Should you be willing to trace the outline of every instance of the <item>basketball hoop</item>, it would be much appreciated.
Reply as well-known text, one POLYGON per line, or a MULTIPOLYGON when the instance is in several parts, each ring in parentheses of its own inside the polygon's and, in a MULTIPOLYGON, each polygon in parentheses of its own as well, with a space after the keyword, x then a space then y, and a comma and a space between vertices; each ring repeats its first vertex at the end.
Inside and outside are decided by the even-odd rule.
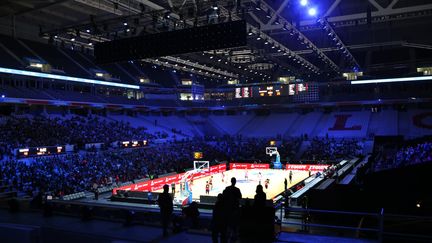
POLYGON ((194 171, 197 172, 206 171, 206 170, 208 171, 210 167, 209 165, 209 161, 193 161, 194 165, 194 171))
POLYGON ((266 154, 271 156, 276 154, 278 153, 277 148, 278 147, 266 147, 266 154))

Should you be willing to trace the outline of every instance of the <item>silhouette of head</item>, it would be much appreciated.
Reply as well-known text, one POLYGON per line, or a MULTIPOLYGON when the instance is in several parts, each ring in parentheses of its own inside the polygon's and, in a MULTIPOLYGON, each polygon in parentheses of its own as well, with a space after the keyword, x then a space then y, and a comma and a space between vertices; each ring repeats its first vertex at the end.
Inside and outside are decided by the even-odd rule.
POLYGON ((263 192, 263 186, 261 185, 257 185, 256 189, 256 193, 260 193, 263 192))
POLYGON ((217 201, 221 201, 223 198, 223 194, 221 193, 220 192, 217 196, 217 201))
POLYGON ((169 191, 169 187, 166 183, 163 187, 164 193, 167 193, 169 191))
POLYGON ((232 186, 234 186, 236 183, 236 179, 237 178, 233 177, 232 176, 231 181, 232 186))

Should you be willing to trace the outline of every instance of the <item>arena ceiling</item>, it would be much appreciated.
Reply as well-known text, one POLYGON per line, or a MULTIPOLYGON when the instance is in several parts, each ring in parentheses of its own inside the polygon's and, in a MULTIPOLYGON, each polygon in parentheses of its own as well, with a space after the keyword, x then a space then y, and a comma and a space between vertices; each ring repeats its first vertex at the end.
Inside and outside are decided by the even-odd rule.
MULTIPOLYGON (((232 20, 245 19, 248 24, 248 47, 187 54, 157 60, 157 65, 166 65, 172 68, 179 66, 189 71, 192 64, 199 64, 203 70, 216 73, 222 71, 240 78, 245 81, 265 81, 282 74, 300 77, 306 79, 327 81, 341 78, 341 73, 356 70, 363 71, 366 75, 374 77, 409 75, 418 67, 430 65, 432 60, 432 35, 429 30, 432 23, 432 3, 428 0, 264 0, 222 1, 190 0, 79 0, 8 0, 0 2, 0 27, 2 33, 19 37, 66 45, 71 44, 90 50, 94 42, 105 41, 137 35, 171 30, 232 20)), ((154 64, 156 59, 144 60, 154 64)))

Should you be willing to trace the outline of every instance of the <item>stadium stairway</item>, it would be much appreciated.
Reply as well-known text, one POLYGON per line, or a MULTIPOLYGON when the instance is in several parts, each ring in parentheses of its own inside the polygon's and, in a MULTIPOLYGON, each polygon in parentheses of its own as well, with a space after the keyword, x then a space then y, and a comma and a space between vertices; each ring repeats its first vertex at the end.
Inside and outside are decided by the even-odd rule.
POLYGON ((137 119, 136 122, 143 124, 143 126, 147 127, 148 131, 152 133, 158 132, 165 133, 169 134, 169 137, 172 137, 174 135, 179 138, 184 138, 189 136, 191 135, 185 134, 172 133, 172 128, 167 127, 158 123, 157 125, 154 124, 154 120, 155 119, 151 120, 151 117, 145 116, 139 116, 135 118, 128 118, 131 119, 137 119))
POLYGON ((312 129, 309 137, 315 137, 319 135, 324 130, 326 130, 326 126, 325 128, 327 122, 330 118, 330 115, 332 115, 328 113, 324 113, 318 120, 313 129, 312 129))
POLYGON ((196 130, 200 137, 201 136, 219 136, 223 134, 224 133, 217 128, 213 125, 213 124, 203 117, 199 116, 195 117, 196 116, 189 116, 185 118, 190 122, 191 125, 195 127, 195 132, 196 130))
POLYGON ((285 133, 284 137, 299 137, 305 134, 307 134, 309 138, 311 136, 314 129, 320 119, 322 115, 322 112, 309 112, 311 113, 303 114, 299 114, 296 119, 292 124, 289 130, 285 133))
POLYGON ((201 132, 197 130, 195 126, 185 117, 178 116, 172 115, 168 115, 170 116, 147 116, 142 118, 145 119, 149 121, 149 122, 153 122, 153 126, 156 119, 157 123, 157 126, 162 128, 166 130, 172 131, 173 128, 182 131, 183 134, 189 136, 197 136, 201 135, 201 132))
POLYGON ((290 127, 297 117, 299 115, 296 113, 288 113, 284 114, 274 114, 263 116, 256 116, 245 126, 242 129, 239 133, 246 137, 272 137, 283 136, 290 127))
POLYGON ((244 127, 253 119, 253 115, 211 115, 207 118, 213 122, 213 123, 217 124, 217 126, 221 128, 221 131, 227 134, 232 136, 238 134, 241 130, 244 127))
MULTIPOLYGON (((170 138, 171 138, 173 134, 171 130, 162 128, 157 126, 154 126, 154 123, 142 118, 143 117, 134 117, 123 115, 110 115, 106 117, 111 120, 118 121, 129 122, 132 127, 146 127, 148 132, 153 134, 160 133, 167 133, 169 137, 170 138)), ((176 134, 176 136, 178 136, 183 137, 183 136, 176 134)))

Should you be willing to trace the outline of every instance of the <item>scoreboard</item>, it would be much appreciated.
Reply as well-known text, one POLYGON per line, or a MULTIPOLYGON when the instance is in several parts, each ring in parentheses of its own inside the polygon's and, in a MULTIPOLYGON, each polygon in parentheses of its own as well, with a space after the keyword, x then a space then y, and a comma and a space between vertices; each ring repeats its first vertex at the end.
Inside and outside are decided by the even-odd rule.
POLYGON ((235 98, 249 98, 253 97, 253 88, 251 87, 238 87, 236 88, 235 89, 235 98))
POLYGON ((120 142, 120 147, 125 148, 143 147, 148 146, 148 140, 132 140, 130 141, 124 141, 120 142))
POLYGON ((285 91, 284 86, 282 85, 268 85, 264 86, 258 87, 258 92, 260 97, 264 97, 279 96, 284 96, 286 95, 284 91, 285 91))
POLYGON ((32 157, 39 156, 50 155, 61 154, 66 152, 65 146, 49 146, 45 147, 39 147, 21 148, 16 150, 16 155, 20 158, 32 157))
POLYGON ((266 97, 291 97, 292 100, 296 102, 309 101, 316 101, 319 99, 318 92, 318 85, 313 83, 305 83, 278 84, 259 85, 236 87, 235 90, 235 98, 243 98, 266 97))

